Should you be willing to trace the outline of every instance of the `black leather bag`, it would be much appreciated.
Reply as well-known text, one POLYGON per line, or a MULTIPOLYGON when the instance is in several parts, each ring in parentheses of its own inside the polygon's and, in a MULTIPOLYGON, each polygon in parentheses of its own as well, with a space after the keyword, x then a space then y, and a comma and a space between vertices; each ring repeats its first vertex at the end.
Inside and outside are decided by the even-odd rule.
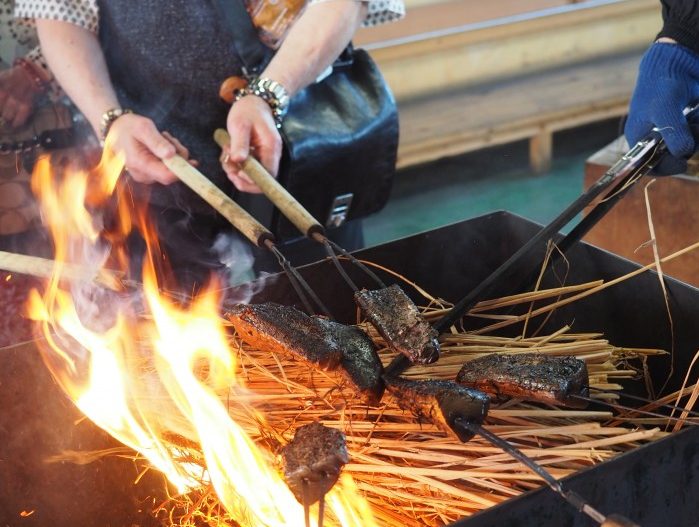
MULTIPOLYGON (((349 46, 334 64, 332 73, 319 82, 310 85, 291 99, 289 110, 283 121, 281 132, 284 144, 284 151, 278 178, 288 191, 300 201, 318 221, 329 227, 339 226, 347 220, 362 218, 381 209, 388 199, 395 170, 398 141, 398 115, 394 98, 376 65, 366 51, 349 46)), ((261 43, 241 1, 227 1, 226 18, 232 29, 237 51, 249 71, 261 71, 271 56, 271 51, 261 43)), ((299 232, 275 209, 271 229, 281 239, 298 238, 299 232)))

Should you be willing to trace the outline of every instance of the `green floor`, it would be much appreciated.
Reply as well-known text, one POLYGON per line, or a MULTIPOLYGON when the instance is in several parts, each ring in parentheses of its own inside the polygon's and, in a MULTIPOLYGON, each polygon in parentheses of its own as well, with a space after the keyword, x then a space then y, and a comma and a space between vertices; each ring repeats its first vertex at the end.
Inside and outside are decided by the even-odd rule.
POLYGON ((551 172, 540 175, 533 175, 528 167, 526 142, 515 143, 440 161, 402 171, 396 177, 391 198, 385 209, 364 221, 366 245, 371 246, 498 210, 506 210, 541 223, 550 221, 581 193, 585 159, 618 136, 618 122, 606 122, 557 134, 554 140, 554 159, 551 172))

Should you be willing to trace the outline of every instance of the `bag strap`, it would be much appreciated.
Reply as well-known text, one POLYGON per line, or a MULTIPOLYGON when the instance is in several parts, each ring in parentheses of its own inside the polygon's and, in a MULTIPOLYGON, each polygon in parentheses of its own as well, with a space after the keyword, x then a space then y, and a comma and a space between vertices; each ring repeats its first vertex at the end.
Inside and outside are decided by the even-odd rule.
MULTIPOLYGON (((248 75, 255 75, 264 69, 274 55, 274 51, 263 44, 260 39, 258 33, 244 4, 244 0, 215 0, 219 12, 225 23, 231 39, 248 75)), ((351 66, 354 60, 354 49, 351 41, 332 66, 335 70, 351 66)))
POLYGON ((263 44, 259 38, 258 33, 244 4, 244 0, 215 0, 219 13, 224 21, 230 37, 241 60, 246 70, 246 74, 253 75, 260 72, 272 58, 274 52, 263 44))

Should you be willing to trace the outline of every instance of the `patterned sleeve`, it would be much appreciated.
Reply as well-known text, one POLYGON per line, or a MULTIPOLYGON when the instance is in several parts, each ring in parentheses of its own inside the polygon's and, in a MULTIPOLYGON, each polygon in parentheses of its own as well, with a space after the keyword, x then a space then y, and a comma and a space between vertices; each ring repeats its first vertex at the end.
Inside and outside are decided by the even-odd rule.
POLYGON ((77 25, 95 33, 98 31, 99 15, 99 10, 97 4, 97 0, 15 0, 15 16, 21 18, 59 20, 77 25))
POLYGON ((368 9, 366 17, 362 25, 364 27, 370 27, 397 20, 405 16, 405 6, 403 0, 365 0, 368 5, 368 9))
MULTIPOLYGON (((403 0, 358 0, 367 4, 368 7, 366 16, 361 27, 370 27, 397 20, 405 16, 405 6, 403 0)), ((332 0, 309 0, 309 5, 328 1, 332 0)))

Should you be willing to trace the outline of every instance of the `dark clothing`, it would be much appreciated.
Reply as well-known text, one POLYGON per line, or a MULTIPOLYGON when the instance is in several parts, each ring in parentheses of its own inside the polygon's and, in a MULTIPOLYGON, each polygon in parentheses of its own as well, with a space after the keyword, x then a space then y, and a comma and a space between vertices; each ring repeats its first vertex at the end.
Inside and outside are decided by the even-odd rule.
MULTIPOLYGON (((220 84, 228 77, 242 74, 242 62, 225 16, 219 10, 220 2, 196 0, 98 0, 100 15, 99 37, 112 81, 122 106, 152 119, 160 130, 169 132, 180 140, 200 163, 199 169, 221 189, 236 200, 263 224, 270 225, 271 207, 265 197, 237 193, 221 168, 219 160, 220 150, 212 138, 215 128, 226 127, 228 107, 218 96, 220 84)), ((206 281, 211 273, 226 271, 213 242, 222 235, 232 237, 239 236, 212 208, 181 183, 165 186, 154 184, 147 189, 133 182, 133 192, 138 198, 148 195, 163 250, 182 287, 192 291, 206 281)), ((362 245, 361 222, 328 234, 350 251, 362 245)), ((256 270, 279 270, 278 264, 264 252, 256 249, 256 270)), ((142 241, 134 240, 136 263, 143 249, 142 241)), ((294 260, 306 263, 310 258, 294 253, 294 260)))
MULTIPOLYGON (((220 84, 228 76, 241 74, 241 63, 216 8, 216 2, 184 0, 99 0, 100 18, 99 37, 112 82, 122 106, 152 119, 160 130, 169 132, 183 143, 199 163, 199 169, 230 197, 237 193, 219 163, 220 150, 212 138, 215 128, 225 127, 229 107, 218 96, 220 84)), ((230 225, 197 195, 180 182, 167 186, 156 184, 146 186, 131 182, 132 191, 139 198, 147 198, 163 251, 182 288, 193 291, 206 282, 212 272, 224 272, 225 268, 213 246, 220 235, 237 236, 230 225)), ((143 242, 135 236, 131 244, 134 267, 138 268, 144 249, 143 242)))
POLYGON ((661 0, 664 25, 657 37, 663 37, 672 38, 682 45, 699 54, 699 0, 661 0))
MULTIPOLYGON (((159 130, 167 131, 179 139, 190 151, 191 155, 200 162, 200 170, 227 194, 234 195, 234 188, 227 178, 218 161, 220 150, 211 137, 217 127, 225 127, 228 107, 218 96, 220 84, 227 77, 241 74, 241 63, 213 2, 185 0, 100 0, 100 38, 110 76, 122 106, 153 119, 159 130)), ((212 214, 211 208, 180 183, 165 187, 155 184, 151 190, 150 203, 205 214, 212 214)))

